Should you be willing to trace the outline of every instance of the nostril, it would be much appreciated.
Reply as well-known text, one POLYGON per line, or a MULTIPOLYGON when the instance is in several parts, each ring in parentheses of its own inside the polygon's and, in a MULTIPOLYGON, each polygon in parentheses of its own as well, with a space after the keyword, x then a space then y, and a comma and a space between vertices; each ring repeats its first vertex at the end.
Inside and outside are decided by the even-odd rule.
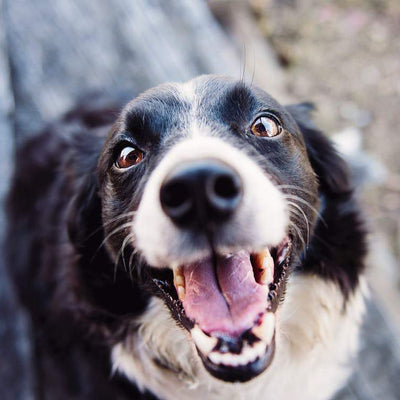
POLYGON ((192 206, 192 198, 187 186, 184 182, 176 181, 172 181, 163 186, 161 190, 160 197, 161 203, 164 210, 166 214, 173 218, 180 218, 186 214, 190 210, 192 206))
POLYGON ((217 196, 227 200, 235 198, 240 194, 240 184, 238 180, 233 176, 226 174, 215 177, 214 183, 214 192, 217 196))
POLYGON ((212 176, 211 176, 207 183, 206 192, 206 196, 209 209, 214 218, 226 218, 230 216, 238 206, 242 192, 240 179, 234 172, 221 172, 212 176))
POLYGON ((168 207, 175 208, 180 206, 188 200, 189 194, 186 185, 180 182, 172 182, 163 187, 161 194, 162 199, 162 203, 168 207))

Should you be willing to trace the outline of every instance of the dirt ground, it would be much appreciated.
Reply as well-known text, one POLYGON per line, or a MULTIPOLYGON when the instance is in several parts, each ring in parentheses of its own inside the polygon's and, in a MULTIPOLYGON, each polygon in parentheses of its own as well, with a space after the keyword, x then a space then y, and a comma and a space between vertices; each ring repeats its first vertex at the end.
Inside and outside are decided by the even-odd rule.
POLYGON ((298 1, 277 1, 260 13, 259 20, 267 37, 271 40, 287 73, 289 91, 300 99, 310 99, 317 104, 316 118, 319 125, 328 132, 336 132, 349 127, 358 127, 362 134, 364 149, 383 165, 386 171, 385 178, 379 187, 369 187, 364 196, 368 218, 374 229, 385 231, 396 257, 400 256, 400 46, 400 2, 396 0, 383 1, 375 0, 338 0, 334 1, 302 0, 298 1))
MULTIPOLYGON (((285 82, 284 92, 297 101, 313 101, 317 107, 315 118, 318 126, 329 134, 346 131, 342 138, 347 143, 351 142, 351 134, 356 132, 361 140, 361 148, 370 156, 361 161, 370 169, 370 176, 360 193, 370 231, 371 253, 369 261, 369 273, 373 288, 382 298, 384 304, 400 327, 399 309, 400 305, 400 84, 400 0, 392 0, 231 0, 232 15, 239 13, 246 15, 242 8, 247 7, 250 17, 245 28, 237 36, 238 43, 255 42, 261 37, 273 48, 283 73, 285 82)), ((243 17, 235 16, 231 25, 243 25, 243 17)), ((219 18, 224 20, 224 13, 219 13, 219 18)), ((220 0, 224 4, 229 2, 220 0)))

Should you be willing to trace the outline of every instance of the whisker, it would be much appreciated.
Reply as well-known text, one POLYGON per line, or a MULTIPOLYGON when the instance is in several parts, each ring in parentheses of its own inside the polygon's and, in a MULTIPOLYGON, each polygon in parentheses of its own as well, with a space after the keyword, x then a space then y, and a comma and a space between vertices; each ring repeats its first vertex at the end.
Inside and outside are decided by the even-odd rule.
POLYGON ((125 256, 124 251, 125 253, 125 248, 130 239, 131 239, 135 236, 134 235, 131 231, 131 233, 127 235, 122 244, 119 256, 117 257, 117 261, 118 263, 118 258, 121 258, 123 262, 125 271, 127 272, 127 266, 125 260, 125 256))
POLYGON ((98 247, 94 253, 91 260, 92 262, 100 250, 110 238, 111 237, 116 234, 131 226, 131 222, 123 224, 115 229, 109 234, 107 235, 98 247))
POLYGON ((104 245, 108 240, 110 237, 123 230, 129 227, 131 227, 131 223, 129 222, 121 225, 115 229, 109 234, 108 234, 102 242, 100 246, 100 247, 104 245))
POLYGON ((128 271, 125 259, 125 254, 124 254, 126 246, 131 239, 134 238, 134 233, 131 232, 125 237, 123 241, 119 252, 116 258, 115 265, 117 265, 119 261, 119 259, 122 259, 125 271, 128 272, 128 271))
POLYGON ((112 219, 111 220, 104 223, 103 222, 103 226, 108 226, 108 225, 113 223, 122 218, 134 216, 136 213, 136 211, 130 211, 117 216, 112 219))
POLYGON ((97 233, 106 226, 107 226, 123 218, 133 217, 136 212, 137 211, 131 211, 117 216, 112 219, 109 221, 103 223, 97 228, 87 236, 86 240, 88 239, 97 233))
POLYGON ((123 262, 125 271, 127 272, 127 268, 124 257, 124 253, 125 247, 129 240, 133 238, 134 236, 134 234, 132 232, 126 236, 117 255, 114 265, 114 282, 115 284, 117 272, 119 260, 121 257, 123 262))
POLYGON ((301 231, 293 221, 291 221, 290 224, 291 227, 295 229, 296 232, 304 247, 305 248, 307 248, 307 246, 301 233, 301 231))
POLYGON ((129 275, 132 282, 133 280, 133 273, 132 275, 133 269, 133 258, 138 252, 138 250, 136 249, 134 249, 131 254, 129 260, 128 267, 129 275))
POLYGON ((246 45, 247 44, 243 43, 243 70, 242 67, 240 72, 241 74, 240 81, 243 82, 245 81, 246 67, 246 61, 247 57, 246 52, 246 45))
POLYGON ((253 68, 252 75, 250 83, 250 87, 252 87, 254 82, 255 75, 256 63, 256 58, 254 48, 253 51, 253 68))
POLYGON ((301 214, 303 216, 306 223, 307 229, 307 244, 309 244, 310 238, 310 224, 306 215, 300 206, 295 203, 288 201, 289 206, 295 207, 301 214))
POLYGON ((305 205, 310 208, 311 212, 312 211, 319 217, 326 227, 327 227, 327 224, 319 211, 308 202, 300 197, 295 195, 283 193, 285 194, 283 195, 285 199, 294 200, 296 200, 301 203, 305 205))

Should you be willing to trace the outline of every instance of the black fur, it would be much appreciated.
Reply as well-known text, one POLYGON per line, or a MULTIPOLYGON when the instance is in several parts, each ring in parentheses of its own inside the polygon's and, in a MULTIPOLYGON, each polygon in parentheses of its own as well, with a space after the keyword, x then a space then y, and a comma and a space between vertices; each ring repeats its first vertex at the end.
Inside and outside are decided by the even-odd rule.
MULTIPOLYGON (((7 247, 9 266, 21 299, 32 317, 38 375, 38 393, 40 397, 64 399, 146 398, 122 378, 110 377, 109 348, 133 328, 132 317, 143 312, 151 295, 143 278, 135 275, 132 280, 123 263, 131 254, 132 249, 114 266, 112 249, 121 247, 121 235, 110 237, 110 247, 104 246, 105 234, 117 226, 111 219, 125 210, 133 210, 140 200, 144 182, 163 154, 178 138, 165 137, 170 130, 178 131, 181 123, 177 108, 184 112, 188 105, 177 100, 172 88, 165 92, 154 91, 143 97, 140 104, 128 112, 125 122, 119 118, 112 128, 120 106, 93 109, 82 105, 55 124, 23 145, 17 153, 15 177, 8 201, 9 225, 7 247), (105 138, 111 129, 110 140, 119 135, 145 149, 151 149, 155 155, 128 177, 116 177, 112 192, 105 185, 114 149, 111 145, 102 151, 105 138), (155 101, 158 112, 154 114, 155 101), (118 131, 124 123, 126 128, 118 131)), ((279 108, 280 116, 288 129, 297 132, 294 141, 305 142, 308 157, 319 182, 319 215, 316 219, 311 210, 307 210, 308 217, 315 222, 310 242, 303 252, 295 268, 300 271, 319 275, 338 283, 346 298, 357 286, 365 252, 364 230, 345 165, 330 143, 309 121, 310 106, 304 105, 279 108)), ((240 84, 226 89, 226 82, 212 81, 212 92, 225 92, 225 100, 213 105, 211 98, 203 108, 215 110, 210 122, 220 127, 221 120, 229 126, 227 134, 237 135, 236 141, 251 141, 250 152, 267 154, 271 174, 279 178, 286 169, 291 171, 293 181, 301 181, 306 188, 309 182, 286 147, 284 157, 275 157, 279 144, 260 142, 242 135, 247 121, 262 100, 268 101, 271 107, 277 107, 273 100, 240 84)), ((295 190, 297 196, 308 196, 295 190)))

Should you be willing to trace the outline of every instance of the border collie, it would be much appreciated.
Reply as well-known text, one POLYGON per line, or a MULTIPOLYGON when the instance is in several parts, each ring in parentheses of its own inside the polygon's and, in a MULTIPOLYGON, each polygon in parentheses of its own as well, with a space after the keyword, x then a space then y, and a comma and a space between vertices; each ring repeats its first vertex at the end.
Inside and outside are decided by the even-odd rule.
POLYGON ((28 142, 17 153, 15 178, 8 202, 9 219, 8 250, 9 265, 22 301, 32 315, 39 396, 51 398, 104 398, 215 399, 288 399, 317 400, 330 399, 350 375, 359 343, 358 334, 364 308, 364 286, 362 278, 366 248, 364 227, 345 165, 327 138, 310 121, 311 104, 282 106, 261 89, 230 78, 202 76, 183 84, 171 83, 152 88, 127 104, 119 114, 114 108, 81 106, 28 142))

